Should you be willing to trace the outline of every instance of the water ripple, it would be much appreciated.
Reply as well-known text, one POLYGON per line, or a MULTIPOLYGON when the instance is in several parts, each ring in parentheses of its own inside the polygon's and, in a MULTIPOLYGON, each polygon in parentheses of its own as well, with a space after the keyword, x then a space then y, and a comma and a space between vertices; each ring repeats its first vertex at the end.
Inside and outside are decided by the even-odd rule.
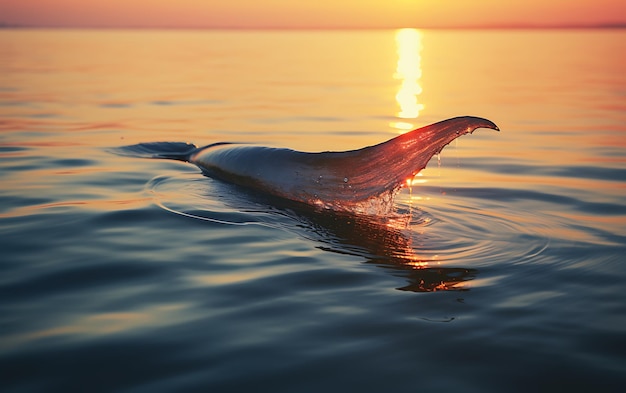
POLYGON ((383 217, 375 217, 341 213, 317 209, 268 196, 251 193, 239 187, 193 174, 175 176, 159 176, 149 182, 147 190, 161 208, 188 218, 226 225, 249 225, 264 226, 290 232, 319 244, 319 249, 329 252, 362 258, 367 262, 393 271, 395 275, 408 279, 408 284, 398 289, 423 292, 467 289, 466 283, 475 279, 482 269, 503 264, 525 263, 539 257, 549 246, 550 239, 545 232, 536 232, 535 228, 543 222, 539 217, 529 217, 527 212, 509 212, 509 216, 501 216, 471 204, 472 198, 451 197, 444 203, 422 207, 414 206, 407 196, 399 196, 394 214, 383 217), (534 220, 533 226, 525 225, 534 220))

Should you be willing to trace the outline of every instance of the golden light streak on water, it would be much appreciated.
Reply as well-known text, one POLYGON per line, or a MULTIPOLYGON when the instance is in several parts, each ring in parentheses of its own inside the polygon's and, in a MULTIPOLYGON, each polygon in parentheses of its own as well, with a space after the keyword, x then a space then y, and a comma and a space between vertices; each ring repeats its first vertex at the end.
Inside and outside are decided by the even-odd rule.
POLYGON ((401 133, 414 129, 416 125, 409 119, 416 119, 425 106, 419 102, 419 96, 422 92, 422 88, 420 82, 422 76, 421 61, 422 39, 422 34, 419 30, 407 28, 396 31, 396 41, 398 58, 396 70, 394 78, 401 81, 398 91, 395 97, 400 109, 396 116, 403 120, 390 123, 391 127, 396 129, 401 133))

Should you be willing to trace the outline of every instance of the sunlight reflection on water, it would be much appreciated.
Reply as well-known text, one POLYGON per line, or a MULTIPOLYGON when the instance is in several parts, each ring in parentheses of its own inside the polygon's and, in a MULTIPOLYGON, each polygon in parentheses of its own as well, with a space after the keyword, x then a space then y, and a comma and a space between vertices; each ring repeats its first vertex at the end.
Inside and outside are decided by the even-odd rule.
POLYGON ((401 110, 396 114, 400 121, 393 122, 389 125, 399 130, 402 133, 416 128, 416 122, 410 120, 418 118, 420 111, 424 109, 424 105, 420 103, 418 98, 422 91, 420 80, 422 76, 421 61, 422 39, 422 33, 416 29, 401 29, 396 32, 396 38, 398 58, 396 72, 393 78, 401 80, 401 84, 395 97, 401 110))

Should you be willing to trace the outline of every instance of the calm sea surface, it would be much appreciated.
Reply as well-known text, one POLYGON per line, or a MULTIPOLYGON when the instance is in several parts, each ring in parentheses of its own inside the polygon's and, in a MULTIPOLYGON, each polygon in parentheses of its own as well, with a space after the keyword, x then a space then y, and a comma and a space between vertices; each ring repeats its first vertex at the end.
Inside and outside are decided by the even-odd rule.
POLYGON ((346 31, 286 32, 13 30, 0 30, 0 388, 3 392, 74 391, 152 392, 157 391, 265 392, 381 391, 620 391, 626 381, 626 30, 510 31, 346 31), (203 176, 195 166, 179 162, 122 157, 111 153, 117 147, 143 142, 180 141, 201 145, 220 141, 245 142, 310 151, 355 149, 385 141, 405 131, 461 114, 487 117, 503 131, 479 130, 452 143, 395 199, 395 213, 388 217, 367 217, 304 209, 203 176))

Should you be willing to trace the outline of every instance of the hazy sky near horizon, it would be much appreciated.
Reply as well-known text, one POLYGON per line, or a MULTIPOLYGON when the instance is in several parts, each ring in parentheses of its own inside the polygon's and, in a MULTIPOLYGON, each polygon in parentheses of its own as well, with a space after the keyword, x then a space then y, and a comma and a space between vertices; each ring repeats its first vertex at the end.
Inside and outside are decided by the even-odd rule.
POLYGON ((626 22, 626 1, 622 0, 385 0, 320 0, 308 1, 286 0, 54 0, 0 0, 0 24, 46 27, 151 27, 190 28, 229 27, 252 28, 398 27, 518 26, 522 25, 541 26, 590 25, 626 22))

